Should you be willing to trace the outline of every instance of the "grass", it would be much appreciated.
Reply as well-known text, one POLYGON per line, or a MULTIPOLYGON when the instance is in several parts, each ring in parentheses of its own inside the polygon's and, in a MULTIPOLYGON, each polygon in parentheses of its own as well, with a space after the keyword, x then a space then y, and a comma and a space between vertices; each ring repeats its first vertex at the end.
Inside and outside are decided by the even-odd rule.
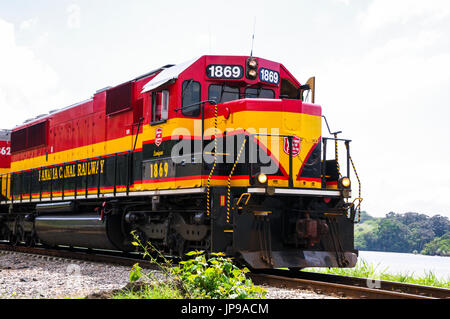
POLYGON ((376 280, 389 281, 436 287, 450 289, 450 277, 446 280, 438 278, 431 270, 422 276, 417 276, 412 273, 397 273, 395 274, 389 273, 388 268, 379 269, 379 265, 374 265, 369 263, 364 260, 360 260, 355 268, 350 269, 338 268, 321 269, 317 268, 308 268, 303 270, 306 271, 337 275, 371 279, 376 280))
POLYGON ((143 285, 137 289, 127 289, 119 292, 113 295, 112 299, 156 299, 160 300, 165 299, 184 299, 184 297, 180 290, 174 287, 170 284, 160 283, 156 285, 143 285))

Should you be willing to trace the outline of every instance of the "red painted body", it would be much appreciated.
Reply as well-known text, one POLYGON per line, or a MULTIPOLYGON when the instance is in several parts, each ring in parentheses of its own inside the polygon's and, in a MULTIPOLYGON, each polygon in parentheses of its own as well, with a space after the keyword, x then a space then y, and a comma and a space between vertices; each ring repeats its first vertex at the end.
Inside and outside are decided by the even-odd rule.
MULTIPOLYGON (((48 135, 47 144, 17 152, 13 152, 11 161, 16 162, 81 147, 129 136, 131 149, 138 125, 140 116, 143 116, 143 125, 151 122, 151 95, 147 93, 141 94, 144 86, 163 70, 159 70, 155 73, 132 80, 133 96, 130 109, 110 116, 106 115, 106 98, 108 90, 94 94, 93 98, 84 102, 53 113, 15 128, 13 132, 44 122, 48 122, 48 135), (141 105, 142 109, 138 110, 137 105, 141 105)), ((224 84, 225 80, 216 80, 208 78, 205 71, 208 65, 215 64, 240 65, 245 69, 248 57, 242 56, 203 56, 179 76, 176 85, 170 86, 169 111, 169 118, 185 117, 180 112, 174 111, 182 105, 181 98, 182 85, 185 80, 194 79, 201 83, 201 100, 208 100, 208 86, 212 84, 224 84)), ((274 100, 270 103, 242 100, 227 108, 221 108, 220 112, 228 116, 233 113, 245 110, 251 110, 278 111, 282 108, 286 111, 303 112, 308 114, 321 115, 321 110, 320 106, 306 104, 300 101, 274 100)), ((256 85, 273 90, 277 99, 280 94, 280 84, 276 85, 254 80, 248 80, 245 75, 239 80, 226 79, 227 86, 234 83, 240 87, 240 93, 244 94, 245 86, 256 85)), ((301 84, 292 76, 282 64, 258 58, 259 67, 267 68, 279 72, 280 78, 289 80, 296 88, 301 84)), ((205 118, 214 117, 212 109, 207 108, 205 118)), ((108 154, 106 149, 104 154, 108 154)))

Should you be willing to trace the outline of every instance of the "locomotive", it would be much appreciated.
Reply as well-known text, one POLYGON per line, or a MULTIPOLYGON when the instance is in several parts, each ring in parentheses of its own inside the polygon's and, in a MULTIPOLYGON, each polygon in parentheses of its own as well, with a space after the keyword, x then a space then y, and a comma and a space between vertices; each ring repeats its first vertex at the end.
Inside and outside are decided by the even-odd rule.
POLYGON ((14 244, 78 247, 129 252, 135 250, 132 233, 171 256, 182 256, 189 251, 222 252, 255 269, 286 267, 296 269, 308 267, 355 267, 359 253, 354 247, 354 226, 362 196, 352 201, 350 140, 337 138, 340 132, 332 133, 319 105, 315 104, 315 78, 302 85, 283 64, 251 56, 203 56, 181 64, 164 66, 120 85, 99 90, 90 99, 31 119, 11 130, 0 133, 2 154, 0 165, 0 240, 14 244), (338 147, 345 144, 347 159, 341 163, 338 157, 338 147), (336 147, 335 157, 326 153, 331 143, 336 147), (323 137, 323 122, 327 125, 330 137, 323 137))

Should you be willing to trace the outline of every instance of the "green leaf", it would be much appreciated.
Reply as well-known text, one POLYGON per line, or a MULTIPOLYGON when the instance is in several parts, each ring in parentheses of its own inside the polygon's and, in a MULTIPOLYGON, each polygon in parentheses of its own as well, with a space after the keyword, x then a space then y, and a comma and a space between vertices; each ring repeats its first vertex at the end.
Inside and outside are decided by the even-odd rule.
POLYGON ((130 273, 130 278, 129 276, 130 282, 135 282, 137 281, 143 276, 142 269, 138 264, 135 264, 131 270, 130 273))
POLYGON ((201 251, 192 251, 187 253, 186 252, 186 256, 197 256, 203 254, 203 252, 201 251))

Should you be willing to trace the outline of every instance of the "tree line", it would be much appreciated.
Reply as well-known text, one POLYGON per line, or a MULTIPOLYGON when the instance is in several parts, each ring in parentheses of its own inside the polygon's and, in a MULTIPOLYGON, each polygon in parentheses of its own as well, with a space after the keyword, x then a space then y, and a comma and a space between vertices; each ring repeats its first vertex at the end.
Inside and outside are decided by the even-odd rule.
POLYGON ((450 256, 450 220, 446 217, 438 215, 431 217, 423 214, 413 213, 398 214, 391 212, 383 218, 376 218, 371 216, 366 212, 362 212, 361 219, 361 223, 356 226, 355 231, 355 245, 358 250, 406 253, 418 253, 430 255, 450 256))

